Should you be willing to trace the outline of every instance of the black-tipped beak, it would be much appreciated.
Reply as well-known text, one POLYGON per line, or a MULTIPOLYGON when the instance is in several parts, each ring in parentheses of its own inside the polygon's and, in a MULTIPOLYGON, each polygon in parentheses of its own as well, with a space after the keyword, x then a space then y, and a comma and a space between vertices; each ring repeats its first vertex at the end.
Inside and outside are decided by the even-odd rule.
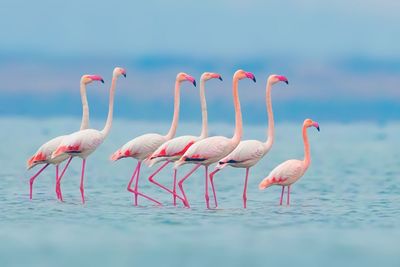
POLYGON ((318 125, 317 129, 320 133, 320 127, 318 125))
POLYGON ((196 81, 194 79, 193 84, 196 88, 196 81))
POLYGON ((288 84, 290 83, 286 80, 285 83, 288 84))
POLYGON ((222 81, 223 81, 222 77, 220 75, 219 80, 222 81))
POLYGON ((252 80, 254 80, 252 81, 256 83, 256 78, 254 76, 252 80))
POLYGON ((104 80, 102 79, 101 78, 101 83, 105 84, 104 83, 104 80))
POLYGON ((123 76, 126 78, 126 74, 124 72, 123 76))

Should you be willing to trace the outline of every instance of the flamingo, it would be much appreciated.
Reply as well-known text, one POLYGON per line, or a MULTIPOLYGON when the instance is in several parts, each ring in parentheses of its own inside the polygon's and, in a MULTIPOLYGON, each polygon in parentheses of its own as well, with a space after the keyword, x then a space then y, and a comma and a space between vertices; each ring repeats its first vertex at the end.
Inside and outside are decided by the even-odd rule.
MULTIPOLYGON (((256 164, 269 152, 273 144, 274 138, 274 121, 272 108, 271 93, 272 85, 273 85, 279 82, 284 82, 288 85, 288 81, 285 76, 275 75, 270 75, 268 78, 266 88, 266 102, 268 117, 268 135, 267 140, 263 142, 256 140, 249 140, 241 141, 237 147, 227 156, 219 161, 219 163, 214 171, 210 175, 211 184, 213 184, 213 179, 215 174, 226 166, 229 165, 233 167, 246 169, 246 173, 243 194, 243 205, 245 209, 247 205, 247 189, 249 169, 256 164)), ((217 203, 215 192, 214 197, 215 203, 217 203)))
POLYGON ((319 124, 311 119, 306 119, 303 124, 302 130, 304 146, 304 151, 305 155, 303 160, 298 160, 294 159, 288 160, 282 163, 272 170, 267 177, 264 178, 259 185, 259 189, 261 190, 265 189, 270 186, 274 185, 278 185, 282 186, 282 190, 280 200, 280 205, 282 205, 283 198, 285 187, 286 186, 288 187, 287 194, 287 205, 291 204, 290 203, 290 189, 291 185, 301 178, 307 170, 311 162, 310 151, 310 147, 307 134, 307 128, 311 127, 315 127, 320 132, 319 124))
POLYGON ((150 157, 151 162, 150 165, 151 166, 158 162, 167 161, 149 177, 149 181, 170 193, 173 194, 173 205, 176 206, 176 197, 180 198, 185 204, 184 200, 177 196, 176 191, 176 185, 177 169, 174 170, 173 179, 173 191, 172 191, 163 185, 154 180, 155 175, 171 162, 177 161, 187 150, 190 146, 196 142, 205 138, 208 136, 207 123, 207 108, 205 94, 205 82, 211 79, 216 78, 222 81, 221 74, 206 72, 201 75, 200 81, 200 96, 202 115, 202 127, 200 136, 196 136, 188 135, 177 137, 170 140, 161 145, 150 157))
MULTIPOLYGON (((60 188, 57 185, 58 179, 63 176, 71 160, 71 158, 68 160, 60 176, 59 175, 59 164, 67 159, 69 155, 61 155, 53 159, 51 157, 52 154, 60 144, 62 140, 66 135, 62 135, 54 138, 50 140, 41 146, 32 157, 29 158, 27 162, 27 170, 31 169, 37 165, 45 164, 36 174, 31 177, 29 181, 30 185, 30 199, 32 199, 33 192, 33 184, 35 180, 50 164, 55 165, 56 173, 56 194, 58 199, 62 200, 62 196, 60 188)), ((94 81, 100 81, 104 84, 104 81, 101 76, 97 75, 82 75, 80 82, 80 90, 82 105, 82 117, 80 129, 81 130, 87 129, 89 124, 89 108, 86 93, 86 85, 94 81)))
POLYGON ((208 137, 197 142, 190 147, 178 161, 176 161, 174 167, 175 169, 184 164, 189 163, 193 163, 197 165, 185 176, 180 180, 178 184, 185 201, 185 206, 190 207, 187 198, 183 189, 183 182, 195 171, 202 165, 205 167, 205 199, 207 208, 209 208, 208 181, 208 169, 209 165, 216 162, 227 155, 234 150, 239 143, 242 135, 242 116, 240 106, 238 91, 238 83, 240 79, 248 78, 256 82, 255 76, 252 73, 239 70, 235 72, 233 79, 233 94, 235 113, 235 130, 232 138, 221 136, 208 137))
MULTIPOLYGON (((109 109, 107 119, 104 127, 101 131, 93 129, 87 129, 73 133, 63 138, 61 142, 57 148, 52 154, 52 158, 56 158, 62 155, 68 155, 72 157, 78 157, 82 158, 82 168, 80 186, 81 196, 83 205, 85 203, 84 188, 84 177, 86 161, 86 158, 98 148, 102 143, 105 139, 109 133, 111 129, 113 116, 114 96, 116 85, 117 78, 122 75, 126 78, 126 72, 123 68, 117 67, 113 70, 112 84, 111 84, 109 102, 109 109)), ((59 184, 61 181, 59 178, 59 184)))
POLYGON ((111 155, 111 160, 115 161, 120 159, 129 157, 137 159, 137 164, 133 174, 127 186, 127 190, 134 194, 134 205, 138 206, 138 196, 141 196, 158 205, 162 204, 154 199, 138 191, 138 184, 142 162, 148 159, 151 154, 161 145, 175 136, 179 118, 180 100, 180 86, 182 82, 187 81, 191 82, 196 87, 196 82, 193 77, 185 73, 182 72, 177 75, 175 83, 174 102, 174 111, 171 126, 167 135, 162 135, 154 133, 146 134, 139 136, 128 142, 111 155), (135 187, 132 190, 132 183, 136 177, 135 187))

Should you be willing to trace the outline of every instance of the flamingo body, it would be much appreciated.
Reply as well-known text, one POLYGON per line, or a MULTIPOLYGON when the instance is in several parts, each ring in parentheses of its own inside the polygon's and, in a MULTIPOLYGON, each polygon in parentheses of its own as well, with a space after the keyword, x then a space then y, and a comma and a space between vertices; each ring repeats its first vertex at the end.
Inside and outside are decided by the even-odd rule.
POLYGON ((119 149, 114 153, 112 154, 111 159, 114 161, 124 158, 131 157, 136 159, 142 161, 146 159, 162 144, 167 141, 167 137, 159 134, 153 133, 149 133, 135 138, 125 144, 119 149))
POLYGON ((270 172, 268 176, 259 184, 259 189, 265 189, 270 186, 275 185, 286 186, 290 185, 294 183, 303 176, 309 166, 305 165, 304 161, 300 160, 292 159, 293 160, 288 160, 280 164, 270 172))
POLYGON ((86 130, 79 131, 66 136, 62 140, 58 147, 53 154, 53 158, 59 157, 63 155, 67 155, 76 156, 85 159, 101 145, 104 140, 105 136, 101 131, 93 129, 84 129, 86 130))
POLYGON ((268 153, 271 147, 267 147, 263 142, 256 140, 246 140, 240 142, 238 146, 228 155, 219 161, 219 163, 216 168, 221 169, 228 165, 238 168, 249 168, 253 166, 258 163, 260 159, 264 158, 264 155, 268 153))
POLYGON ((222 158, 226 156, 232 151, 233 151, 238 144, 238 142, 234 142, 231 138, 229 138, 222 136, 215 136, 206 138, 199 141, 192 145, 183 155, 181 159, 177 162, 175 166, 179 166, 188 163, 196 163, 207 166, 211 164, 216 162, 222 158))
POLYGON ((52 154, 61 143, 63 139, 66 135, 62 135, 54 138, 43 144, 36 152, 32 157, 28 159, 27 164, 27 168, 30 169, 37 165, 41 164, 45 164, 47 163, 57 165, 59 164, 68 158, 68 155, 61 155, 57 157, 53 158, 52 159, 52 154))
POLYGON ((150 160, 152 160, 151 166, 152 165, 157 162, 164 161, 172 161, 170 162, 176 161, 196 142, 201 138, 197 136, 185 135, 186 136, 181 136, 167 141, 157 148, 157 150, 151 155, 150 160))

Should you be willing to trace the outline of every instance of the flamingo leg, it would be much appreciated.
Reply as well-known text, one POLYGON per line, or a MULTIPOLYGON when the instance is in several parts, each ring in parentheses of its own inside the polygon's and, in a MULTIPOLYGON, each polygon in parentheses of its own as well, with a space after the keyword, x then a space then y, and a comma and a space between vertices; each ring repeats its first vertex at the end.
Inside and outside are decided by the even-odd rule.
POLYGON ((48 163, 38 171, 35 175, 31 177, 29 181, 30 183, 30 199, 32 199, 33 184, 35 179, 40 175, 42 171, 48 167, 49 163, 48 163))
POLYGON ((284 190, 285 186, 282 186, 282 190, 280 200, 280 205, 282 205, 283 200, 284 190))
POLYGON ((215 207, 216 209, 218 205, 217 200, 215 188, 213 178, 214 180, 214 176, 218 171, 219 173, 220 169, 218 169, 214 170, 214 171, 209 174, 211 175, 209 175, 212 188, 214 199, 215 207))
POLYGON ((58 184, 59 170, 59 165, 56 165, 56 183, 55 190, 57 198, 58 199, 60 199, 60 192, 58 191, 57 182, 58 184))
MULTIPOLYGON (((163 185, 154 180, 155 175, 156 175, 166 166, 171 162, 169 161, 167 161, 156 170, 153 174, 148 177, 149 181, 154 184, 166 191, 173 195, 174 199, 174 207, 176 204, 176 197, 179 198, 184 204, 184 199, 177 195, 176 192, 175 190, 175 192, 171 190, 163 185)), ((176 179, 176 172, 174 175, 174 179, 176 179)), ((176 183, 174 181, 174 187, 176 187, 176 183)))
POLYGON ((246 168, 246 173, 245 182, 243 194, 243 206, 246 210, 247 206, 247 186, 248 182, 249 168, 246 168))
POLYGON ((82 169, 81 176, 80 189, 82 201, 82 204, 85 204, 84 187, 84 175, 85 171, 86 159, 83 159, 82 162, 82 169))
POLYGON ((194 172, 201 166, 201 164, 197 164, 193 169, 178 182, 178 185, 183 196, 185 201, 185 206, 188 208, 190 208, 190 206, 184 191, 183 188, 183 182, 194 172))
POLYGON ((72 159, 72 158, 71 156, 64 167, 63 171, 62 171, 60 176, 58 178, 56 186, 57 186, 57 189, 59 193, 59 198, 62 202, 63 200, 61 189, 61 185, 60 187, 61 180, 65 173, 72 159))
POLYGON ((290 185, 288 186, 287 199, 287 205, 290 205, 290 185))
POLYGON ((135 201, 134 205, 137 206, 138 204, 138 196, 141 196, 161 206, 162 204, 156 200, 138 191, 138 186, 139 178, 140 174, 141 162, 138 162, 138 164, 136 174, 135 188, 132 190, 130 186, 131 185, 131 181, 133 181, 135 174, 133 175, 131 180, 129 184, 128 185, 128 190, 134 194, 135 196, 135 201))
POLYGON ((176 200, 177 196, 176 193, 176 181, 177 171, 178 170, 174 169, 173 185, 173 205, 176 206, 176 200))
POLYGON ((134 172, 127 186, 127 189, 128 191, 133 193, 135 191, 132 188, 132 184, 135 178, 139 168, 139 163, 138 163, 135 168, 134 172))
POLYGON ((210 209, 209 200, 208 184, 208 166, 205 166, 205 197, 207 209, 210 209))

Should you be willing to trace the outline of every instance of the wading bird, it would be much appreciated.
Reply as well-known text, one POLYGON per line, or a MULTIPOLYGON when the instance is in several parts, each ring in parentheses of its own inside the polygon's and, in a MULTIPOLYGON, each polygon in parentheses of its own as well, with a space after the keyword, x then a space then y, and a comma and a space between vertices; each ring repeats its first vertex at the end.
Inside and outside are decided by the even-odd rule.
POLYGON ((268 176, 262 180, 262 181, 259 185, 259 189, 262 190, 273 185, 277 185, 282 186, 282 190, 280 200, 280 205, 282 205, 283 198, 285 187, 286 186, 288 187, 287 192, 287 205, 291 204, 290 203, 290 189, 291 185, 301 178, 307 170, 311 162, 310 151, 310 147, 307 134, 307 128, 311 127, 315 127, 319 132, 320 128, 318 123, 313 121, 310 119, 306 119, 303 124, 302 132, 303 136, 304 148, 304 153, 305 155, 303 160, 298 160, 294 159, 288 160, 282 163, 272 170, 268 176))
MULTIPOLYGON (((247 189, 249 169, 256 164, 269 152, 273 144, 274 138, 274 120, 272 108, 271 93, 272 85, 273 85, 279 82, 284 82, 288 85, 288 81, 286 77, 278 75, 270 75, 267 81, 266 90, 266 102, 268 118, 268 125, 267 140, 263 142, 256 140, 249 140, 241 141, 237 147, 227 156, 219 161, 219 163, 214 171, 210 175, 210 181, 212 185, 214 184, 213 179, 215 174, 227 165, 238 168, 246 168, 246 173, 243 194, 243 205, 245 209, 247 205, 247 189)), ((213 189, 215 202, 217 207, 217 200, 214 187, 213 189)))
MULTIPOLYGON (((114 96, 115 92, 116 84, 118 77, 122 75, 126 78, 126 72, 123 68, 117 67, 113 70, 113 75, 111 84, 109 100, 109 109, 107 119, 104 127, 101 131, 93 129, 87 129, 73 133, 63 138, 60 144, 57 148, 52 155, 52 158, 56 158, 61 155, 65 154, 74 157, 78 157, 82 158, 82 168, 80 186, 81 196, 83 205, 85 203, 84 188, 84 177, 86 161, 86 158, 98 148, 102 143, 110 132, 112 124, 113 116, 114 96)), ((59 184, 61 181, 59 178, 59 184)))
POLYGON ((124 158, 128 158, 128 157, 136 159, 138 162, 133 174, 126 189, 134 194, 134 205, 138 206, 138 196, 141 196, 161 206, 161 203, 154 199, 138 191, 138 185, 141 166, 143 161, 148 159, 151 154, 161 145, 175 136, 179 118, 180 100, 180 86, 182 82, 187 81, 191 82, 196 87, 196 82, 193 77, 185 73, 179 73, 176 78, 174 96, 174 110, 172 123, 169 132, 165 135, 156 134, 156 133, 145 134, 135 138, 124 145, 114 153, 111 155, 111 160, 115 161, 124 158), (134 188, 132 188, 132 184, 136 177, 136 179, 134 188))
POLYGON ((211 79, 219 79, 222 81, 221 75, 214 73, 206 72, 201 75, 200 81, 200 98, 202 114, 202 127, 200 136, 196 136, 188 135, 177 137, 170 140, 161 145, 150 157, 151 162, 150 166, 151 166, 158 162, 167 161, 162 165, 149 177, 149 181, 153 183, 173 195, 173 201, 174 207, 176 204, 176 197, 180 198, 176 193, 176 183, 177 171, 178 170, 174 169, 173 180, 173 189, 172 191, 163 185, 154 180, 155 175, 157 174, 166 166, 171 162, 175 162, 188 150, 190 146, 196 142, 205 138, 208 136, 207 121, 207 108, 205 94, 205 82, 211 79))
MULTIPOLYGON (((27 168, 30 169, 37 165, 41 164, 45 164, 35 175, 31 177, 29 181, 30 185, 30 199, 32 199, 33 189, 33 184, 35 180, 40 174, 44 170, 51 164, 55 165, 56 173, 56 194, 58 199, 62 200, 62 194, 60 189, 58 186, 58 181, 64 174, 72 158, 70 157, 60 175, 59 174, 59 164, 64 161, 70 156, 66 155, 61 155, 55 158, 51 158, 52 153, 54 152, 61 142, 65 135, 53 138, 41 146, 37 151, 27 162, 27 168)), ((81 130, 87 129, 89 125, 89 109, 86 92, 86 85, 94 81, 100 81, 104 84, 104 81, 101 76, 97 75, 82 75, 80 82, 80 90, 82 105, 82 117, 80 129, 81 130)))
POLYGON ((183 182, 195 171, 202 165, 205 167, 205 199, 207 208, 209 208, 208 179, 208 166, 213 163, 217 162, 235 149, 239 143, 242 135, 242 117, 238 92, 238 83, 240 79, 248 78, 256 82, 255 76, 252 73, 239 70, 235 72, 233 79, 233 94, 235 114, 235 129, 233 137, 229 138, 222 136, 209 137, 199 141, 192 145, 176 163, 175 161, 175 169, 184 164, 193 163, 197 165, 185 176, 180 180, 178 184, 184 198, 187 208, 189 204, 183 188, 183 182))

